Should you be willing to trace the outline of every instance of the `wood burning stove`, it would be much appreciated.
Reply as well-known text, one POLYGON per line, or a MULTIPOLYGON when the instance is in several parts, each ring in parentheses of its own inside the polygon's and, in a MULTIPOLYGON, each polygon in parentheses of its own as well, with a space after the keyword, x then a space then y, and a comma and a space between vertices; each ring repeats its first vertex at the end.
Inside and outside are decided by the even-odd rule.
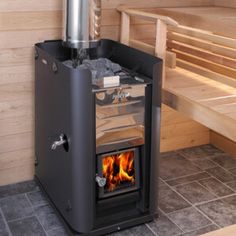
POLYGON ((35 136, 36 178, 48 196, 71 235, 102 235, 153 220, 156 215, 157 203, 157 196, 154 182, 157 181, 160 133, 161 84, 162 70, 162 61, 155 57, 110 40, 99 40, 101 15, 101 0, 64 0, 64 41, 46 41, 35 46, 35 136))
POLYGON ((119 73, 120 80, 119 84, 107 87, 103 85, 93 83, 91 70, 82 66, 74 68, 64 63, 71 58, 71 50, 62 46, 62 41, 47 41, 36 45, 35 62, 35 137, 36 177, 62 219, 71 235, 101 235, 153 220, 156 216, 157 202, 157 190, 154 183, 157 179, 160 136, 161 78, 162 70, 162 61, 155 57, 110 40, 100 40, 96 48, 86 49, 90 59, 106 58, 120 65, 122 69, 119 73))

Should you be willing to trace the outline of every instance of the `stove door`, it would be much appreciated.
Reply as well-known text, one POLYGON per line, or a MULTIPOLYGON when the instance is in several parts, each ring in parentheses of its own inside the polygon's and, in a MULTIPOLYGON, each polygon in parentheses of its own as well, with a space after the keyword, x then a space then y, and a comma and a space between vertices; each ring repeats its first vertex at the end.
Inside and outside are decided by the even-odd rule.
POLYGON ((99 193, 99 198, 105 198, 125 193, 138 190, 140 187, 140 175, 139 162, 140 164, 139 155, 139 148, 135 148, 122 151, 110 153, 102 155, 98 155, 98 173, 97 178, 99 193), (103 181, 99 185, 99 180, 103 181))

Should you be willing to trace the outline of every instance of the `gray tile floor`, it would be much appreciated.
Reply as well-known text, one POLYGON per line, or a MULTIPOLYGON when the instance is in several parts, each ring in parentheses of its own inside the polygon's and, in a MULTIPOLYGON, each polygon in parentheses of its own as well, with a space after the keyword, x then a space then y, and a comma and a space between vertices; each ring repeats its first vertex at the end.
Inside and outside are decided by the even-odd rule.
MULTIPOLYGON (((181 150, 162 154, 160 162, 159 199, 159 208, 160 218, 153 222, 113 234, 113 236, 119 236, 123 235, 132 236, 150 235, 165 236, 193 236, 198 235, 224 227, 232 224, 236 224, 236 160, 230 156, 209 145, 205 145, 199 147, 181 150)), ((22 183, 0 187, 0 236, 6 236, 10 235, 15 236, 65 236, 67 235, 63 228, 61 223, 34 181, 29 181, 22 183)))

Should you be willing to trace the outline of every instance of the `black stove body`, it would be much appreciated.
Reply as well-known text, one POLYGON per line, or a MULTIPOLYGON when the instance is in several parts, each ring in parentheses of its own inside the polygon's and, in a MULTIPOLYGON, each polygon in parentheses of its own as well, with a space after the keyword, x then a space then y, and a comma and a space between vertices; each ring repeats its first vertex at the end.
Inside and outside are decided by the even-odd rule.
POLYGON ((72 235, 101 235, 144 223, 152 220, 156 217, 157 201, 157 188, 158 164, 160 137, 161 84, 162 70, 162 61, 155 57, 110 40, 101 40, 96 48, 89 49, 90 59, 107 58, 116 63, 120 64, 127 73, 117 86, 109 87, 99 86, 93 84, 90 70, 83 68, 71 68, 63 63, 70 58, 70 50, 62 46, 62 41, 47 41, 36 45, 35 66, 35 106, 35 136, 36 178, 42 186, 72 235))

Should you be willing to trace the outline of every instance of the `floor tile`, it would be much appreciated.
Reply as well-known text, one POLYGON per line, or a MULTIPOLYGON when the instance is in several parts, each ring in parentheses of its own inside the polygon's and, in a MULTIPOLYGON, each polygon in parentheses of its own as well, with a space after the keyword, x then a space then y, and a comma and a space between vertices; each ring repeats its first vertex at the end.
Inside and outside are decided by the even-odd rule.
POLYGON ((236 207, 224 201, 220 200, 215 200, 217 201, 214 201, 197 206, 197 207, 218 225, 222 227, 225 227, 234 224, 236 224, 236 207))
POLYGON ((128 236, 155 236, 155 234, 145 225, 139 225, 141 226, 134 227, 126 230, 111 234, 108 235, 110 236, 125 236, 123 235, 128 236))
POLYGON ((149 226, 152 230, 154 232, 160 236, 176 236, 182 234, 183 231, 178 228, 173 222, 169 220, 166 216, 162 215, 156 220, 148 224, 149 226))
POLYGON ((222 201, 223 201, 233 206, 234 207, 236 207, 236 195, 232 195, 234 196, 230 196, 222 199, 222 201))
POLYGON ((160 158, 160 176, 163 180, 167 180, 176 178, 184 176, 189 175, 196 173, 201 172, 199 168, 195 166, 189 161, 180 155, 176 154, 172 155, 170 155, 160 158))
POLYGON ((229 182, 236 180, 236 176, 233 175, 229 172, 225 170, 220 167, 214 167, 216 168, 207 169, 206 171, 213 176, 219 180, 224 183, 229 182))
POLYGON ((194 160, 196 159, 200 159, 208 157, 210 157, 221 154, 222 152, 222 151, 216 148, 211 145, 203 145, 201 146, 190 148, 183 149, 179 151, 177 151, 190 159, 194 160))
POLYGON ((43 206, 39 206, 34 208, 36 214, 41 224, 44 228, 47 231, 62 227, 62 224, 56 214, 53 208, 49 205, 45 205, 43 206))
POLYGON ((164 152, 160 153, 160 157, 162 158, 172 156, 178 156, 179 154, 177 152, 173 151, 171 152, 164 152))
POLYGON ((234 169, 230 169, 229 172, 236 176, 236 168, 232 168, 234 169))
POLYGON ((0 206, 7 221, 10 221, 15 220, 21 218, 27 217, 33 215, 33 210, 28 200, 24 194, 19 194, 21 195, 17 195, 5 198, 1 200, 0 201, 0 206))
POLYGON ((9 225, 12 236, 46 236, 46 234, 35 216, 28 218, 26 218, 21 220, 15 221, 10 222, 9 225))
POLYGON ((33 192, 27 193, 27 196, 33 206, 45 205, 48 204, 47 198, 45 196, 41 191, 37 191, 33 192))
POLYGON ((24 182, 10 185, 2 186, 0 188, 0 198, 2 198, 18 194, 25 193, 33 191, 37 191, 35 190, 39 189, 35 181, 26 181, 24 182))
POLYGON ((185 201, 182 197, 172 190, 167 186, 162 186, 160 187, 159 202, 159 207, 163 212, 168 213, 185 208, 190 206, 190 204, 185 201))
POLYGON ((64 228, 57 228, 59 229, 55 229, 47 232, 47 235, 50 236, 69 236, 64 228))
POLYGON ((211 160, 212 160, 219 165, 226 169, 229 169, 236 168, 236 159, 233 159, 230 155, 224 154, 217 156, 212 158, 211 160))
POLYGON ((234 182, 229 182, 225 184, 231 188, 236 191, 236 181, 232 181, 234 182))
POLYGON ((218 180, 214 178, 208 178, 210 179, 206 179, 198 181, 198 182, 206 188, 211 192, 215 194, 216 196, 221 197, 229 195, 234 193, 234 191, 233 191, 229 188, 223 184, 218 180))
POLYGON ((174 179, 175 180, 166 181, 170 186, 174 186, 186 183, 192 182, 197 180, 206 179, 204 178, 208 178, 211 176, 206 172, 200 172, 202 173, 195 174, 180 178, 174 179))
POLYGON ((212 224, 213 225, 209 225, 207 226, 202 228, 195 231, 192 231, 188 233, 183 234, 180 236, 197 236, 208 233, 209 232, 215 231, 215 230, 219 229, 217 226, 212 224))
POLYGON ((185 232, 187 232, 195 230, 213 223, 209 220, 203 215, 195 209, 192 207, 191 207, 179 211, 168 214, 168 216, 179 228, 185 232))
POLYGON ((216 196, 211 193, 206 189, 199 184, 200 183, 193 182, 192 183, 181 185, 175 187, 176 191, 180 193, 183 196, 189 201, 193 204, 194 204, 207 201, 212 200, 216 198, 216 196))
POLYGON ((191 162, 202 170, 204 170, 212 168, 217 166, 217 164, 210 160, 206 158, 204 159, 200 159, 194 160, 191 162))
POLYGON ((9 234, 9 232, 8 232, 6 224, 0 211, 0 235, 3 236, 8 236, 9 234))

